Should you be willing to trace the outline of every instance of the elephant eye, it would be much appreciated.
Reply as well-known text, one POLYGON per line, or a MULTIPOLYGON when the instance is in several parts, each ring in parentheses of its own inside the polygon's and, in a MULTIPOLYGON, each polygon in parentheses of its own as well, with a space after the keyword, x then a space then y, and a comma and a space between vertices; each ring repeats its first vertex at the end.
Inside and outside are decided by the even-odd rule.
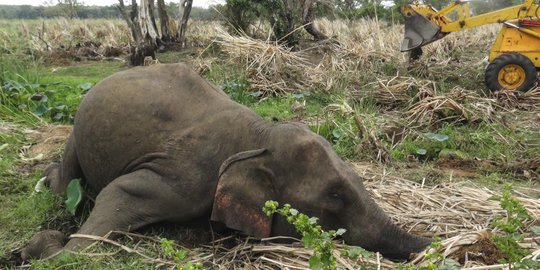
POLYGON ((343 207, 344 202, 342 197, 341 194, 340 194, 336 192, 332 192, 327 195, 328 199, 327 200, 332 208, 339 208, 343 207))

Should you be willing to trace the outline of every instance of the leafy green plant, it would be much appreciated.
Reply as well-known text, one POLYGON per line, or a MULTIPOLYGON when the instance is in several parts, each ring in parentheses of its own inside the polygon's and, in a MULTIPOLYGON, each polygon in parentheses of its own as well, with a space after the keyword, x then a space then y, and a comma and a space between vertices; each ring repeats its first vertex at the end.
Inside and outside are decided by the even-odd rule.
MULTIPOLYGON (((71 91, 73 87, 69 85, 58 82, 47 84, 32 83, 21 77, 17 80, 6 79, 0 82, 0 104, 16 108, 20 110, 31 112, 38 117, 51 119, 56 122, 65 122, 73 119, 73 113, 65 102, 64 98, 60 92, 71 91)), ((78 86, 78 91, 87 92, 91 87, 92 83, 85 83, 78 86)))
POLYGON ((433 241, 428 250, 431 249, 435 250, 435 252, 426 254, 425 258, 428 262, 427 266, 422 266, 417 269, 421 270, 443 270, 443 269, 447 270, 460 269, 460 266, 458 262, 452 259, 446 258, 442 252, 443 248, 441 239, 438 238, 433 241))
POLYGON ((433 251, 426 254, 425 257, 427 264, 421 266, 417 266, 409 264, 400 266, 399 269, 406 270, 457 270, 461 268, 459 263, 454 260, 449 258, 445 258, 444 254, 442 253, 443 247, 442 242, 440 238, 435 238, 427 250, 433 251))
POLYGON ((353 157, 359 144, 358 129, 354 123, 353 117, 344 113, 334 113, 330 114, 326 114, 324 120, 320 123, 310 126, 312 131, 322 136, 330 142, 332 143, 334 149, 340 156, 348 158, 353 157))
POLYGON ((254 102, 256 97, 258 96, 258 93, 249 93, 247 90, 247 84, 239 82, 229 82, 221 86, 224 92, 228 94, 230 98, 242 104, 246 105, 254 102))
MULTIPOLYGON (((372 257, 373 257, 374 253, 366 250, 360 247, 354 246, 343 246, 341 249, 341 255, 349 258, 353 260, 357 260, 360 258, 368 259, 372 257)), ((374 269, 378 267, 372 263, 368 262, 363 262, 358 264, 359 270, 363 270, 374 269)))
POLYGON ((440 152, 446 148, 445 142, 449 140, 449 136, 444 134, 434 133, 429 132, 422 134, 422 139, 418 147, 415 152, 415 154, 425 159, 429 160, 433 159, 438 156, 440 152))
POLYGON ((81 202, 84 195, 84 191, 81 185, 81 179, 74 179, 72 180, 71 180, 67 187, 66 192, 67 198, 65 202, 67 210, 73 215, 75 215, 78 206, 81 202))
POLYGON ((494 235, 492 239, 498 249, 502 251, 507 257, 500 260, 505 263, 512 263, 516 269, 536 269, 540 268, 540 262, 522 258, 524 258, 531 253, 526 249, 521 247, 519 244, 524 238, 522 234, 521 234, 525 229, 527 222, 532 219, 526 209, 512 194, 512 186, 508 184, 503 187, 503 190, 501 196, 493 196, 491 199, 499 202, 501 207, 506 211, 506 216, 496 215, 491 223, 491 227, 500 229, 506 234, 502 235, 494 235))
POLYGON ((189 251, 185 249, 176 249, 173 245, 175 241, 164 238, 161 238, 160 245, 166 258, 173 260, 177 265, 178 268, 184 270, 198 270, 203 268, 202 263, 198 262, 194 264, 191 262, 183 263, 187 258, 189 254, 189 251))
POLYGON ((269 216, 276 214, 276 213, 285 217, 290 224, 294 225, 295 229, 302 237, 302 242, 305 247, 313 249, 315 254, 310 258, 309 263, 311 269, 336 269, 336 259, 333 254, 335 246, 333 239, 344 234, 347 230, 343 229, 325 231, 317 223, 318 218, 314 217, 310 217, 293 208, 288 204, 284 204, 283 208, 279 208, 279 203, 275 201, 267 201, 263 208, 263 212, 269 216))
POLYGON ((365 258, 369 258, 373 256, 373 253, 364 249, 360 247, 350 247, 346 246, 342 251, 341 254, 352 259, 356 259, 360 257, 365 258))

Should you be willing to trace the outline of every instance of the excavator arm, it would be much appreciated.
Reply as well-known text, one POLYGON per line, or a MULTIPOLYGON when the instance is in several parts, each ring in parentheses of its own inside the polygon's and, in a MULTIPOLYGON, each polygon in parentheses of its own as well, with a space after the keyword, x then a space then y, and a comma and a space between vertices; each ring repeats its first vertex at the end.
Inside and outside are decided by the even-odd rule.
POLYGON ((493 23, 505 23, 510 20, 532 18, 540 18, 540 6, 535 3, 534 0, 527 0, 521 4, 478 15, 474 16, 470 16, 470 9, 467 1, 456 1, 445 7, 439 11, 430 6, 422 4, 413 4, 402 6, 400 11, 405 18, 405 35, 401 47, 402 52, 409 51, 420 48, 432 42, 442 38, 449 33, 493 23), (454 14, 454 20, 450 18, 450 14, 454 14))

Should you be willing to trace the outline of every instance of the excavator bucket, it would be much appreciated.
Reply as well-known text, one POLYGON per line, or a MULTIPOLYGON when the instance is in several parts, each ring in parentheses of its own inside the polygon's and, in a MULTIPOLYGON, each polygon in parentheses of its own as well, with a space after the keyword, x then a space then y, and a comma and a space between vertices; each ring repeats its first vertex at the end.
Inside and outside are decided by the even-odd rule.
POLYGON ((423 16, 414 11, 409 9, 409 10, 402 12, 405 17, 405 33, 403 41, 401 47, 401 51, 404 52, 412 50, 423 46, 434 41, 440 39, 445 35, 440 34, 440 27, 436 25, 429 20, 423 16))

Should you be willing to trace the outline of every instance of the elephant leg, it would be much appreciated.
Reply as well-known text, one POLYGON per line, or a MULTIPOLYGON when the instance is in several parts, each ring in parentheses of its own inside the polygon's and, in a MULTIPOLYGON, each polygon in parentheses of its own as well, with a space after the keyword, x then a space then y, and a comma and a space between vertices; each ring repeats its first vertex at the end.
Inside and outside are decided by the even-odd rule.
MULTIPOLYGON (((193 207, 193 200, 175 192, 171 186, 165 182, 169 180, 147 169, 142 169, 117 178, 104 188, 97 197, 95 205, 88 218, 77 233, 87 235, 104 236, 111 231, 131 231, 156 222, 172 220, 181 220, 186 221, 201 215, 197 207, 193 207)), ((74 251, 81 250, 94 241, 81 238, 73 238, 61 249, 74 251)), ((28 257, 35 258, 44 258, 49 255, 59 253, 58 245, 54 244, 50 249, 40 251, 28 245, 24 250, 34 250, 28 257)), ((31 239, 31 244, 37 245, 31 239)), ((44 242, 48 239, 42 237, 44 242)), ((48 245, 39 244, 43 247, 48 245)), ((111 234, 111 238, 116 237, 111 234)))
MULTIPOLYGON (((89 217, 77 233, 82 234, 100 236, 104 236, 111 231, 115 230, 120 231, 133 231, 147 225, 170 219, 181 213, 183 199, 181 195, 173 191, 171 186, 165 182, 169 180, 151 170, 143 169, 120 177, 116 179, 104 188, 99 194, 96 199, 96 203, 89 217)), ((70 250, 79 250, 89 245, 93 241, 77 238, 73 238, 66 244, 65 249, 70 250)), ((191 218, 189 215, 185 218, 191 218)))
POLYGON ((69 137, 65 147, 63 158, 61 164, 57 163, 53 163, 46 168, 43 174, 46 178, 46 183, 50 186, 54 193, 61 195, 65 195, 67 186, 72 179, 84 177, 79 163, 76 151, 76 145, 73 131, 69 137))
POLYGON ((67 238, 61 231, 47 230, 46 231, 42 231, 33 236, 32 238, 25 248, 21 252, 21 256, 24 262, 30 259, 44 259, 54 255, 60 252, 67 241, 67 238))

